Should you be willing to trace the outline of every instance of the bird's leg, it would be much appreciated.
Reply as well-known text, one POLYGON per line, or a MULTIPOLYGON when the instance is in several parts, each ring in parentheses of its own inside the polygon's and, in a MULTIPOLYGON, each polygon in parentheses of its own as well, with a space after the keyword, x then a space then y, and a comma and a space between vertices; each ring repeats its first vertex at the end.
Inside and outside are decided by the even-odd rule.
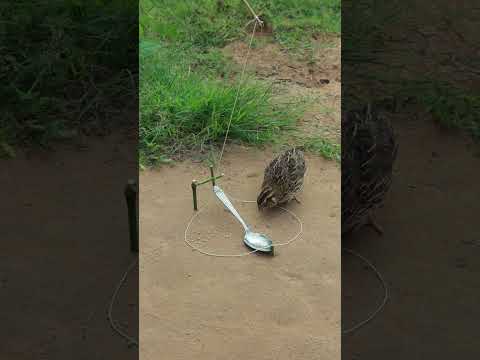
POLYGON ((367 225, 368 225, 374 228, 374 229, 381 237, 384 233, 384 232, 382 228, 376 221, 372 213, 368 215, 367 225))
POLYGON ((295 201, 299 204, 301 204, 300 199, 299 201, 295 195, 293 198, 294 202, 295 201))

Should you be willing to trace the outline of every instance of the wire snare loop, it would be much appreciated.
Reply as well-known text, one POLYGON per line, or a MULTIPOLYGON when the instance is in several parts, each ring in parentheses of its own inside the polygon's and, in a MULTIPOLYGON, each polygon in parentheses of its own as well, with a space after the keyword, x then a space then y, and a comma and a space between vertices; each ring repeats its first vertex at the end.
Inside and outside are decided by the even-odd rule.
MULTIPOLYGON (((192 249, 197 251, 202 254, 209 256, 218 257, 240 257, 252 254, 259 250, 255 250, 239 254, 217 254, 202 250, 196 247, 190 242, 188 240, 188 232, 192 224, 195 219, 204 209, 202 209, 195 213, 190 219, 186 227, 184 235, 184 242, 192 249)), ((296 214, 289 210, 282 207, 278 207, 282 210, 290 214, 298 222, 299 226, 299 231, 291 238, 287 241, 283 243, 273 244, 274 247, 279 246, 283 246, 287 245, 291 243, 295 240, 299 238, 303 231, 303 223, 296 214)), ((256 203, 256 200, 243 200, 232 198, 231 199, 238 202, 247 203, 256 203)))

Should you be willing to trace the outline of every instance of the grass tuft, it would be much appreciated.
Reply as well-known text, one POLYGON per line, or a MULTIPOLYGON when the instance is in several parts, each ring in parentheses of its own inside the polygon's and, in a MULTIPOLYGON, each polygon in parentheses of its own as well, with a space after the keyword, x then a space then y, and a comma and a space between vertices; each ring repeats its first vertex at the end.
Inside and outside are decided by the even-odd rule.
MULTIPOLYGON (((231 84, 212 78, 206 78, 190 70, 190 59, 178 56, 178 49, 173 50, 166 45, 161 43, 154 47, 151 42, 145 47, 141 46, 140 101, 140 160, 146 166, 165 162, 188 151, 203 150, 219 145, 225 136, 237 93, 238 81, 231 84)), ((296 108, 290 104, 274 105, 272 88, 262 83, 247 79, 242 85, 234 111, 229 132, 229 139, 242 141, 251 144, 260 144, 274 140, 282 131, 292 129, 295 122, 296 108)))
POLYGON ((332 142, 326 139, 319 136, 313 136, 305 139, 303 146, 305 147, 305 150, 319 155, 323 157, 328 160, 333 160, 339 162, 341 161, 341 149, 340 145, 332 142))

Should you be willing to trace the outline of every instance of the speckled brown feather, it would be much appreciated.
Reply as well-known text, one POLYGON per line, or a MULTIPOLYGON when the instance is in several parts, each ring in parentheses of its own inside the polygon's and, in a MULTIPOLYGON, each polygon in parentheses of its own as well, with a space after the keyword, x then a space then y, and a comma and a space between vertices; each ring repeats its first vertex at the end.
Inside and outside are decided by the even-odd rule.
POLYGON ((260 193, 257 198, 257 202, 259 209, 266 208, 270 208, 284 204, 294 199, 296 194, 302 189, 303 185, 304 175, 306 171, 306 166, 303 151, 299 148, 292 148, 282 153, 272 160, 265 170, 264 178, 260 193))
POLYGON ((347 112, 342 118, 342 219, 342 233, 350 232, 368 223, 369 217, 382 203, 386 194, 390 187, 392 180, 393 165, 396 158, 398 146, 391 124, 387 119, 378 115, 371 105, 367 105, 363 110, 347 112))

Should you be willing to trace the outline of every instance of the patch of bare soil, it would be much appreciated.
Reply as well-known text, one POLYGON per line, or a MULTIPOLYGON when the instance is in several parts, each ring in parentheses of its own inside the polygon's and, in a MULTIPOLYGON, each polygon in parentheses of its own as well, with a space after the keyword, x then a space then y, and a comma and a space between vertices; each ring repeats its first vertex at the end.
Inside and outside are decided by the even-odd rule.
MULTIPOLYGON (((97 359, 108 353, 112 359, 130 359, 135 356, 137 349, 128 347, 126 341, 113 332, 106 318, 106 310, 113 292, 126 268, 136 257, 130 253, 126 205, 123 191, 128 179, 136 177, 136 152, 125 152, 128 148, 133 149, 135 145, 126 146, 124 136, 111 135, 102 139, 94 138, 87 139, 78 147, 57 146, 55 151, 41 152, 37 149, 28 154, 20 153, 13 160, 0 160, 0 184, 4 194, 0 203, 1 220, 0 263, 0 288, 2 301, 0 359, 97 359)), ((136 297, 138 286, 138 271, 132 271, 118 297, 113 313, 115 319, 126 333, 136 338, 138 329, 138 301, 136 297)))
MULTIPOLYGON (((169 167, 146 171, 140 173, 140 237, 141 241, 140 270, 140 337, 142 359, 157 359, 160 353, 165 359, 228 359, 233 360, 340 359, 340 169, 336 164, 317 157, 307 156, 307 170, 304 192, 298 197, 302 204, 292 203, 286 206, 303 221, 303 236, 289 245, 277 248, 275 257, 256 254, 234 258, 209 257, 193 250, 184 243, 184 230, 193 213, 190 182, 208 177, 208 169, 203 165, 188 161, 169 167)), ((214 196, 209 183, 199 188, 199 208, 201 212, 192 225, 187 237, 194 245, 204 250, 222 254, 245 254, 248 250, 244 245, 242 228, 214 196)), ((262 181, 264 168, 274 155, 271 149, 261 150, 239 146, 228 146, 221 165, 226 177, 219 180, 219 184, 230 198, 249 200, 255 199, 262 181)), ((292 216, 279 210, 262 214, 257 211, 256 204, 234 202, 235 207, 252 227, 271 236, 275 242, 285 242, 298 231, 298 224, 292 216)))
MULTIPOLYGON (((298 126, 304 134, 317 134, 339 143, 340 139, 340 119, 341 79, 341 38, 328 36, 314 41, 311 54, 308 58, 296 56, 282 49, 277 43, 267 42, 261 46, 252 48, 249 56, 247 69, 258 78, 273 82, 276 90, 279 94, 279 101, 290 101, 294 99, 308 99, 312 100, 298 126)), ((229 56, 238 64, 243 64, 248 50, 248 44, 241 42, 235 42, 224 48, 224 53, 229 56)))

